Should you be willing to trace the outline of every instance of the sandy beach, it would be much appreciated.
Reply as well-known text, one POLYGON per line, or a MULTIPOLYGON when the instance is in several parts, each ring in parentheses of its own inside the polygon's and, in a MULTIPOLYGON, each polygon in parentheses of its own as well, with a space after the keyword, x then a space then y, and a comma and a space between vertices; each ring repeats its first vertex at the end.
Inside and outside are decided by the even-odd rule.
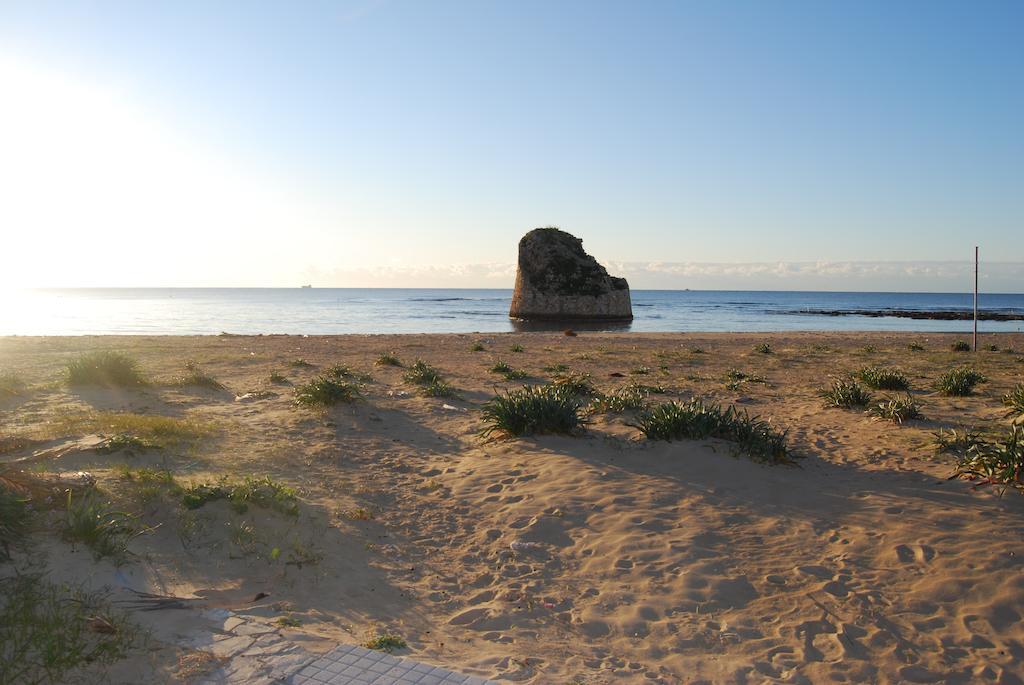
MULTIPOLYGON (((1024 333, 982 336, 997 351, 953 352, 950 345, 965 336, 926 334, 531 334, 0 338, 0 370, 16 374, 27 386, 0 398, 0 462, 43 479, 82 470, 95 478, 97 491, 146 530, 131 539, 125 559, 96 558, 82 545, 62 540, 55 525, 40 524, 7 566, 45 568, 49 578, 117 590, 124 586, 286 624, 288 636, 315 651, 393 633, 408 644, 394 653, 496 680, 523 683, 1024 683, 1024 496, 950 478, 955 458, 934 448, 936 430, 969 428, 1001 436, 1011 424, 1000 398, 1024 379, 1024 333), (589 374, 600 392, 637 382, 650 387, 650 404, 698 397, 743 409, 786 431, 795 465, 768 465, 735 455, 726 441, 647 441, 635 426, 635 413, 592 413, 579 435, 483 439, 480 407, 497 392, 572 372, 589 374), (855 409, 827 408, 819 392, 864 366, 895 367, 905 372, 924 418, 896 424, 855 409), (227 500, 186 507, 178 491, 200 483, 237 482, 249 476, 295 489, 294 509, 232 508, 227 500), (136 359, 149 384, 138 388, 70 387, 61 379, 67 361, 96 350, 115 350, 136 359), (361 398, 320 410, 295 406, 295 389, 341 363, 361 385, 361 398), (454 397, 424 397, 402 377, 416 358, 431 363, 458 392, 454 397), (939 375, 965 363, 988 377, 970 397, 946 397, 933 388, 939 375), (95 450, 91 446, 125 430, 154 441, 128 450, 95 450), (179 384, 188 359, 226 387, 220 390, 179 384), (489 370, 499 360, 526 376, 512 381, 489 370), (374 364, 381 353, 392 353, 402 366, 374 364), (170 418, 159 427, 135 416, 170 418)), ((115 663, 71 674, 120 682, 184 682, 218 666, 174 642, 191 613, 164 609, 129 615, 148 637, 115 663)), ((57 504, 42 518, 63 516, 57 504)), ((876 402, 894 393, 872 391, 876 402)))

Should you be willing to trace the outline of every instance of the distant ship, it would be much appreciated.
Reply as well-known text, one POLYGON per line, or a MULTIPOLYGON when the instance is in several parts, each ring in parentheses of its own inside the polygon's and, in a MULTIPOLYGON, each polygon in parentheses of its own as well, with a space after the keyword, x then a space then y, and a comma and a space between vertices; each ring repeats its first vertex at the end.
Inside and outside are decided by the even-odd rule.
POLYGON ((309 284, 305 284, 307 285, 301 285, 301 288, 306 289, 313 287, 309 284))

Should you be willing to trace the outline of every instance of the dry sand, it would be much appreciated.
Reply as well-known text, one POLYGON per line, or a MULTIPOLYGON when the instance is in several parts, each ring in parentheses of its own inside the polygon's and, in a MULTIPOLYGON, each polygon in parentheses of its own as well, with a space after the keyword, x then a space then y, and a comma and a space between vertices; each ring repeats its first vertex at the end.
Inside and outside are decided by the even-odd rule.
MULTIPOLYGON (((493 335, 0 338, 0 369, 14 370, 36 387, 25 395, 0 400, 0 434, 58 441, 88 433, 75 412, 128 411, 214 422, 213 434, 197 446, 124 455, 77 451, 41 462, 49 471, 88 470, 111 497, 159 529, 132 541, 133 559, 121 569, 41 535, 54 575, 99 581, 119 576, 159 594, 206 598, 208 605, 300 619, 295 635, 358 643, 383 629, 402 635, 410 646, 398 653, 490 678, 527 683, 631 683, 1024 682, 1024 497, 949 480, 953 457, 935 454, 931 435, 937 428, 969 426, 1002 431, 1008 422, 999 400, 1024 374, 1019 352, 951 353, 954 336, 898 334, 581 334, 493 335), (483 441, 478 407, 498 388, 517 386, 486 370, 499 358, 539 379, 553 363, 589 373, 603 390, 634 380, 666 386, 668 399, 698 396, 737 404, 787 430, 800 466, 767 466, 734 456, 722 442, 645 443, 627 416, 597 415, 582 436, 483 441), (188 512, 168 498, 143 499, 117 469, 122 465, 167 467, 183 484, 226 475, 268 475, 299 490, 302 512, 295 518, 256 509, 238 515, 221 502, 188 512), (833 379, 868 364, 900 366, 910 377, 926 418, 899 426, 848 410, 826 409, 817 393, 833 379), (58 382, 63 363, 79 352, 110 348, 134 355, 155 384, 141 390, 68 390, 58 382), (271 370, 303 383, 337 362, 371 374, 364 401, 319 413, 294 407, 290 386, 269 384, 271 370), (461 399, 424 398, 402 380, 403 369, 372 364, 383 351, 432 363, 460 390, 461 399), (946 398, 930 389, 938 374, 967 360, 991 378, 974 397, 946 398), (221 392, 169 386, 186 359, 194 359, 231 389, 221 392), (723 377, 730 368, 761 375, 768 381, 728 387, 723 377), (234 397, 259 388, 271 391, 267 398, 238 402, 234 397), (771 342, 771 355, 752 351, 762 340, 771 342), (295 358, 306 358, 315 368, 290 368, 295 358), (254 607, 257 592, 271 597, 254 607), (480 339, 487 351, 469 350, 480 339), (913 340, 927 350, 908 351, 913 340)), ((178 679, 180 650, 157 641, 119 666, 113 680, 158 682, 178 679)), ((1024 335, 986 336, 984 342, 1024 350, 1024 335)), ((57 443, 45 442, 0 455, 8 460, 57 443)))

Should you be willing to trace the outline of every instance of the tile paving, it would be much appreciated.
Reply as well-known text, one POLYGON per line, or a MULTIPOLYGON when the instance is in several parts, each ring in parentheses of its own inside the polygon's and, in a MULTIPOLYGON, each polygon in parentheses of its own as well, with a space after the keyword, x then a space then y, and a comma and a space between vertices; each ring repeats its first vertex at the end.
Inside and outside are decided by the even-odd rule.
POLYGON ((354 645, 341 645, 318 658, 283 680, 289 685, 498 685, 495 681, 460 674, 441 668, 419 663, 410 659, 402 658, 354 645))

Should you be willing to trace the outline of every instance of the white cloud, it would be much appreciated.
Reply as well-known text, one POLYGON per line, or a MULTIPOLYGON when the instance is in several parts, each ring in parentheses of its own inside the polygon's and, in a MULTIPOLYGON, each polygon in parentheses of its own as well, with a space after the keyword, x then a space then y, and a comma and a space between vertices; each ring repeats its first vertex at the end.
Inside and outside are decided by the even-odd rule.
MULTIPOLYGON (((606 265, 612 274, 625 276, 634 289, 700 289, 904 291, 968 291, 973 285, 973 264, 968 262, 819 262, 717 263, 675 262, 611 262, 606 265)), ((379 266, 328 270, 308 269, 305 278, 323 286, 358 287, 452 287, 511 288, 515 277, 515 265, 511 263, 483 263, 479 264, 405 266, 379 266)), ((1016 262, 982 263, 980 280, 984 289, 991 292, 1020 292, 1024 283, 1024 263, 1016 262)))

